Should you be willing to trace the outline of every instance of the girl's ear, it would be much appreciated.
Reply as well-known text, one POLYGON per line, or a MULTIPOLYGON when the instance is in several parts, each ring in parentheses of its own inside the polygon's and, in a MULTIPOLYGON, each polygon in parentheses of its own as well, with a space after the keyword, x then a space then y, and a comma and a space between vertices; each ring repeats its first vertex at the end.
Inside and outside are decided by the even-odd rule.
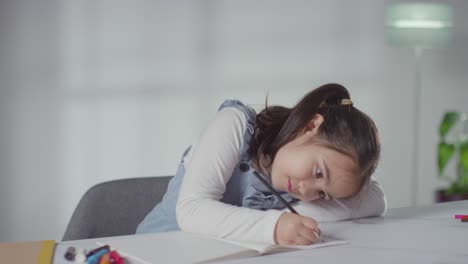
POLYGON ((307 125, 306 129, 306 133, 310 133, 313 135, 317 134, 320 126, 324 121, 324 120, 323 116, 319 114, 315 114, 310 120, 307 125))

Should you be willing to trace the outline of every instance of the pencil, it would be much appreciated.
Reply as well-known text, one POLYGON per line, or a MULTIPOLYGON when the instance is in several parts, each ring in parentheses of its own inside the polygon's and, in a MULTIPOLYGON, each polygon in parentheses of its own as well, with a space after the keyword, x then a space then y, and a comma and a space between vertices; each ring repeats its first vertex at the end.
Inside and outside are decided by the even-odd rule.
POLYGON ((279 199, 292 213, 297 214, 299 215, 297 211, 287 202, 284 199, 264 178, 255 171, 253 171, 254 175, 279 199))

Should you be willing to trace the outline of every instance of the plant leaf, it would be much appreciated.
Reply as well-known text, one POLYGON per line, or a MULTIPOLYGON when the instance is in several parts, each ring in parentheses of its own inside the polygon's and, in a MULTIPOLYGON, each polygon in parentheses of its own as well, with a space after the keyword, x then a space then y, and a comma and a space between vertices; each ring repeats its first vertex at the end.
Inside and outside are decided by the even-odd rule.
POLYGON ((438 146, 438 168, 439 176, 443 174, 442 173, 445 167, 450 159, 453 155, 455 150, 455 145, 453 144, 449 144, 444 142, 440 142, 438 146))
POLYGON ((441 123, 439 128, 439 132, 441 137, 444 137, 447 133, 454 125, 459 119, 460 118, 460 114, 461 113, 452 111, 450 112, 446 112, 441 123))
POLYGON ((468 172, 468 141, 466 141, 462 143, 459 148, 460 154, 460 161, 464 170, 464 172, 468 172))

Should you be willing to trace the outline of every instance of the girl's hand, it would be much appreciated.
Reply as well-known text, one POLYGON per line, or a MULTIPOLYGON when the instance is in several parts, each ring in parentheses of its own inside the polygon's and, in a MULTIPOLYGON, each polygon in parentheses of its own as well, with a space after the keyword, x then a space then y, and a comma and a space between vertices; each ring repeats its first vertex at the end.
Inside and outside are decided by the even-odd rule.
POLYGON ((284 212, 279 218, 275 228, 275 242, 280 245, 309 245, 319 240, 316 234, 320 235, 321 231, 318 227, 318 223, 313 219, 296 214, 284 212))

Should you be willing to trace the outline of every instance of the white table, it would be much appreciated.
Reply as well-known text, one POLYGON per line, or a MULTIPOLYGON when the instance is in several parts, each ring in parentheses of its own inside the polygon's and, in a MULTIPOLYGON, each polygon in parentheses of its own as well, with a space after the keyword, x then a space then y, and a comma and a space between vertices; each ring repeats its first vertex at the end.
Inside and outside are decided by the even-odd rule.
MULTIPOLYGON (((389 209, 384 217, 368 218, 335 222, 326 222, 319 225, 323 233, 350 242, 349 244, 321 248, 268 255, 257 257, 219 262, 220 263, 263 263, 267 264, 284 263, 308 263, 347 264, 354 263, 358 264, 371 263, 460 263, 468 264, 468 223, 453 219, 455 214, 468 214, 468 201, 460 201, 426 206, 389 209)), ((87 248, 96 248, 96 239, 61 242, 58 244, 54 260, 54 264, 63 264, 68 263, 63 258, 63 252, 70 245, 87 248)))

